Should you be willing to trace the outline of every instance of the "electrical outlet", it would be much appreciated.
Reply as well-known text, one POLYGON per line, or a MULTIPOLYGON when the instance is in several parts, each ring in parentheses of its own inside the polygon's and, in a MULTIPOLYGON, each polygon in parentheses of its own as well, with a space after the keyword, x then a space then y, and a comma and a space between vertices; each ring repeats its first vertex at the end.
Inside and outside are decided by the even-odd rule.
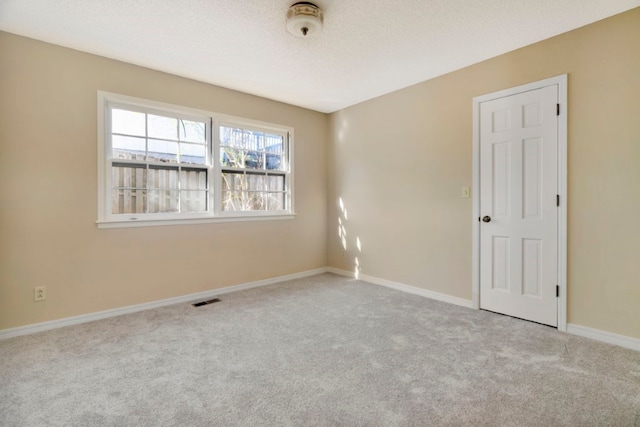
POLYGON ((41 286, 39 287, 35 287, 34 290, 34 301, 42 301, 46 300, 46 286, 41 286))
POLYGON ((341 257, 344 258, 348 257, 347 256, 347 252, 346 249, 343 249, 341 253, 341 257))

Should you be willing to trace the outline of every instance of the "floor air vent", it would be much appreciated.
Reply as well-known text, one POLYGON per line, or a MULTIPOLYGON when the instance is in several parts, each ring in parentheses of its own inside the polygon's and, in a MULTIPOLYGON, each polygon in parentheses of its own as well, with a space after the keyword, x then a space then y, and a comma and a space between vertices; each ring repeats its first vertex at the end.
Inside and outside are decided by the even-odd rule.
POLYGON ((218 298, 216 298, 209 300, 191 304, 192 306, 197 307, 219 302, 222 301, 218 298))

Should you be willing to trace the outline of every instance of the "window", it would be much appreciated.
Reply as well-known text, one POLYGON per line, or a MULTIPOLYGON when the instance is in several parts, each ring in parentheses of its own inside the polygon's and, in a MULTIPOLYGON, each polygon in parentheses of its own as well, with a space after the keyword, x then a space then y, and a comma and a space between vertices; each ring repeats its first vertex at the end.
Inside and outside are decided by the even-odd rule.
POLYGON ((286 165, 285 150, 287 137, 285 133, 265 132, 236 125, 225 125, 219 126, 220 138, 220 151, 222 170, 222 211, 283 211, 286 207, 286 165))
POLYGON ((165 112, 140 111, 125 105, 109 104, 110 128, 107 133, 111 143, 110 158, 111 181, 110 190, 111 214, 129 216, 136 214, 136 219, 141 219, 142 215, 155 214, 207 212, 209 196, 208 176, 210 163, 207 157, 208 145, 207 136, 211 134, 209 118, 179 116, 175 114, 170 115, 165 112))
POLYGON ((99 92, 99 225, 106 226, 159 225, 169 222, 183 222, 276 218, 289 217, 293 214, 291 161, 292 129, 285 127, 205 112, 118 95, 99 92))

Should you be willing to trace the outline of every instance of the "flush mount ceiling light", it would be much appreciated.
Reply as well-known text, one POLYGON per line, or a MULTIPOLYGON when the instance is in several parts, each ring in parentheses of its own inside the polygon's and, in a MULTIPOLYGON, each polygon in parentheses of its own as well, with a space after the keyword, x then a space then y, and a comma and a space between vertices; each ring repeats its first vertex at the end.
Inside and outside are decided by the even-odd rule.
POLYGON ((307 2, 299 2, 294 4, 288 9, 286 17, 287 29, 293 36, 304 37, 311 36, 316 33, 322 28, 323 20, 323 13, 321 9, 313 3, 307 2))

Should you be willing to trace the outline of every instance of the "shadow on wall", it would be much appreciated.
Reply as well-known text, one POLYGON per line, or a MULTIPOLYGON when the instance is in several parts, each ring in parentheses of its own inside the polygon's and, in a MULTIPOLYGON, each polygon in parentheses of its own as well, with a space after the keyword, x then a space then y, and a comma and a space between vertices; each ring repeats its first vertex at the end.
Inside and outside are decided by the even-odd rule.
MULTIPOLYGON (((338 234, 342 248, 342 258, 346 258, 348 253, 348 236, 346 228, 348 220, 348 213, 342 198, 340 197, 338 201, 339 212, 338 217, 338 234)), ((358 255, 362 252, 362 245, 359 237, 355 236, 355 248, 357 251, 354 257, 354 277, 359 280, 361 269, 360 263, 358 255)))

